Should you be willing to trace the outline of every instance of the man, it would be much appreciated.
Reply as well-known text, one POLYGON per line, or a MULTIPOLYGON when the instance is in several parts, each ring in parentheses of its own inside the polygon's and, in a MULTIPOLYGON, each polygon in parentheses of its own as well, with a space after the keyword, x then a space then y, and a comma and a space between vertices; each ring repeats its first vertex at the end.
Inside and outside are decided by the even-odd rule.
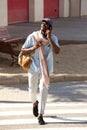
POLYGON ((58 42, 58 41, 57 37, 53 34, 52 33, 52 20, 48 18, 44 18, 41 23, 41 27, 40 31, 33 32, 33 33, 28 36, 22 48, 22 53, 25 54, 33 54, 32 60, 29 71, 28 72, 28 78, 29 90, 29 94, 31 98, 33 105, 33 113, 38 119, 38 123, 41 125, 45 124, 45 122, 43 118, 43 116, 45 108, 46 101, 48 92, 49 82, 49 73, 53 72, 53 52, 57 54, 59 53, 60 49, 58 42), (37 89, 39 85, 39 98, 38 101, 36 97, 37 95, 37 89))

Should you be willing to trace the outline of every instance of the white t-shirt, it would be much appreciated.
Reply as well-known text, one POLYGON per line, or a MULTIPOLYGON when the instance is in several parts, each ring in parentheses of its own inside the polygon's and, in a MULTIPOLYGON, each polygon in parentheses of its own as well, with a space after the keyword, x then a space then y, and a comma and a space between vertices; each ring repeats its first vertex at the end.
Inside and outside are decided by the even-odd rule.
MULTIPOLYGON (((47 59, 47 64, 49 73, 52 73, 53 71, 53 52, 50 44, 49 43, 45 45, 44 44, 45 55, 47 59)), ((41 73, 40 62, 39 57, 39 53, 37 48, 34 53, 32 58, 32 62, 30 66, 31 69, 36 72, 41 73)), ((35 40, 34 33, 33 33, 29 35, 26 40, 22 48, 29 48, 33 46, 34 46, 35 42, 35 40)), ((55 44, 59 47, 58 38, 53 34, 51 34, 51 37, 55 44)), ((38 31, 39 37, 42 38, 43 38, 41 32, 42 31, 38 31)))

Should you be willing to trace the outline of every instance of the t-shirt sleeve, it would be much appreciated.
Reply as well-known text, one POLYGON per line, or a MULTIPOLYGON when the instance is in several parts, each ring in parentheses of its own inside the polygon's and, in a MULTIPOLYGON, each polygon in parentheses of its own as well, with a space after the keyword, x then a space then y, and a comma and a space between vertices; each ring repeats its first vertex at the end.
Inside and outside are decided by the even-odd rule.
POLYGON ((22 48, 29 48, 33 46, 34 44, 34 38, 33 34, 30 34, 26 39, 26 40, 23 45, 22 48))
POLYGON ((57 36, 53 35, 52 38, 52 39, 58 47, 60 47, 57 36))

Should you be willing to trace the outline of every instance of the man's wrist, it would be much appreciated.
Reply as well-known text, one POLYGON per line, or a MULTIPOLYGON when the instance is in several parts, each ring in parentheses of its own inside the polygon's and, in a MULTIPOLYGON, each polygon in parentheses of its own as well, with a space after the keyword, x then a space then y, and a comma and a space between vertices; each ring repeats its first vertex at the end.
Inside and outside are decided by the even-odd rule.
POLYGON ((52 40, 51 37, 47 37, 48 41, 51 41, 52 40))
POLYGON ((32 50, 35 51, 36 49, 35 45, 34 47, 33 45, 32 50))

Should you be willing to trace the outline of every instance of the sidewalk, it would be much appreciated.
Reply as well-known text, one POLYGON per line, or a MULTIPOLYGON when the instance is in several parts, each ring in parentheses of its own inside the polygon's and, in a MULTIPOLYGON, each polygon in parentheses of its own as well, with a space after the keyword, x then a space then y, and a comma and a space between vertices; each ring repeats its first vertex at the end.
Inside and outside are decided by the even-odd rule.
MULTIPOLYGON (((59 42, 61 49, 60 54, 55 56, 54 54, 54 63, 55 73, 50 76, 51 82, 55 82, 72 81, 80 81, 87 80, 87 43, 86 45, 87 39, 87 18, 55 18, 57 19, 53 19, 53 33, 57 35, 59 40, 59 42)), ((27 73, 22 70, 19 66, 15 66, 11 67, 9 61, 9 59, 10 57, 6 55, 0 54, 0 84, 10 84, 23 83, 27 83, 27 73)), ((9 24, 8 29, 10 33, 13 37, 20 37, 18 36, 26 37, 32 32, 35 30, 41 29, 40 28, 40 22, 34 22, 36 23, 31 22, 29 23, 23 23, 10 25, 9 24)))

